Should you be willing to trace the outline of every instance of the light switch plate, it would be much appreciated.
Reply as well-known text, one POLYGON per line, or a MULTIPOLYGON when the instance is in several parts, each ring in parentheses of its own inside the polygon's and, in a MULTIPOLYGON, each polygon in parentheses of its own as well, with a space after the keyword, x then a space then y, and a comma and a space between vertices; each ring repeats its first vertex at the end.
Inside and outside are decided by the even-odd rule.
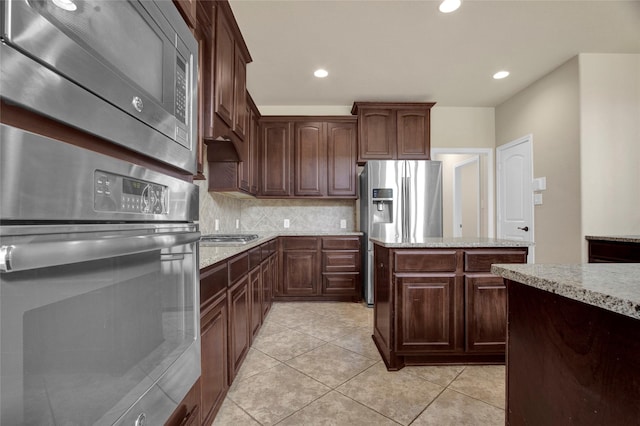
POLYGON ((542 194, 541 194, 537 193, 539 194, 534 194, 534 205, 542 205, 543 203, 543 198, 542 194))
POLYGON ((537 178, 533 179, 533 191, 541 191, 546 190, 546 177, 539 177, 541 178, 537 178))

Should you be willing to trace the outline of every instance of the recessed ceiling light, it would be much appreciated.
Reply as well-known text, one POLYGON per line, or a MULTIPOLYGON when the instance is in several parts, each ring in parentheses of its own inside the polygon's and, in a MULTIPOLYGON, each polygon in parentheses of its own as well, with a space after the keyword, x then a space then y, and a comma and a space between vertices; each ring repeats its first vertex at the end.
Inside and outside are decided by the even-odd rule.
POLYGON ((493 76, 494 79, 502 79, 508 77, 510 73, 507 71, 498 71, 500 72, 496 72, 493 76))
POLYGON ((456 10, 461 6, 462 0, 443 0, 440 5, 439 8, 440 12, 445 13, 450 13, 456 10))
POLYGON ((60 8, 67 11, 74 11, 77 9, 77 5, 75 4, 73 0, 53 0, 53 3, 60 8))
POLYGON ((328 71, 327 71, 323 69, 319 69, 314 72, 314 76, 320 78, 324 78, 328 76, 328 71))

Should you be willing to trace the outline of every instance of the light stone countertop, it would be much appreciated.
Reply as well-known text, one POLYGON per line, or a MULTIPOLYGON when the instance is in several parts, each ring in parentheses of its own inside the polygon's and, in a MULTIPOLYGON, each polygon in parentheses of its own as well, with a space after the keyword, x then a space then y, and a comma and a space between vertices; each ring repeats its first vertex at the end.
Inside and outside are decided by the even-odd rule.
POLYGON ((588 240, 597 240, 617 242, 640 243, 640 235, 619 235, 615 236, 611 235, 605 236, 584 236, 588 240))
POLYGON ((533 245, 533 243, 522 241, 507 240, 490 238, 425 238, 413 239, 409 241, 383 239, 375 238, 370 238, 371 241, 387 248, 489 248, 512 247, 528 247, 533 245))
POLYGON ((640 263, 594 263, 589 264, 492 264, 491 272, 504 278, 604 309, 640 320, 640 263))
POLYGON ((220 245, 200 244, 199 251, 199 268, 202 269, 221 261, 223 261, 243 252, 260 245, 273 239, 282 236, 361 236, 362 232, 333 232, 311 231, 307 232, 303 231, 273 232, 228 232, 235 234, 256 234, 260 237, 246 244, 230 245, 220 245))

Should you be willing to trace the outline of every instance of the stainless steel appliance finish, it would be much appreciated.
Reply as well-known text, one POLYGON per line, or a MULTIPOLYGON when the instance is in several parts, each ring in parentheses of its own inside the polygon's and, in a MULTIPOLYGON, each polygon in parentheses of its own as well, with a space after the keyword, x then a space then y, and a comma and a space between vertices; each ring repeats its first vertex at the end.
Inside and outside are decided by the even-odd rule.
POLYGON ((108 425, 132 425, 143 414, 148 424, 163 424, 200 375, 198 232, 197 217, 198 189, 195 185, 124 162, 21 130, 0 125, 0 374, 0 424, 22 425, 85 424, 108 425))
POLYGON ((367 250, 363 255, 365 299, 368 305, 373 306, 373 245, 369 239, 373 237, 389 241, 407 242, 418 241, 425 237, 442 237, 442 164, 438 161, 403 161, 368 161, 360 177, 360 227, 367 242, 367 250))
POLYGON ((0 93, 3 98, 191 173, 195 173, 197 124, 197 43, 171 1, 162 0, 148 1, 131 0, 115 1, 83 0, 47 1, 41 0, 12 0, 0 2, 1 70, 2 82, 20 82, 20 84, 3 84, 0 93))

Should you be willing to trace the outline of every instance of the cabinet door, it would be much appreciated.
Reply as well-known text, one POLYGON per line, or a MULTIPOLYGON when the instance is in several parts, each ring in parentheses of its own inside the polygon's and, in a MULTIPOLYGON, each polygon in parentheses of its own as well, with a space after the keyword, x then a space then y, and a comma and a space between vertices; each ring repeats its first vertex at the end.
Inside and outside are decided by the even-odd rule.
POLYGON ((261 158, 261 175, 262 177, 260 194, 266 196, 288 196, 290 193, 290 127, 288 122, 274 122, 272 123, 264 123, 261 127, 262 141, 261 158))
POLYGON ((264 319, 271 308, 272 290, 273 282, 272 265, 269 259, 265 259, 261 265, 262 271, 262 280, 263 284, 262 289, 262 317, 264 321, 264 319))
POLYGON ((397 159, 418 160, 428 160, 430 157, 430 129, 429 110, 421 109, 413 110, 397 110, 397 159))
POLYGON ((251 315, 252 333, 252 337, 256 336, 262 323, 262 273, 259 265, 250 272, 250 287, 252 296, 251 305, 251 315))
POLYGON ((305 122, 301 123, 295 123, 294 130, 294 195, 299 196, 322 196, 326 194, 326 152, 327 154, 326 143, 325 126, 320 122, 305 122))
MULTIPOLYGON (((234 87, 233 96, 234 100, 233 119, 233 130, 241 140, 244 140, 247 132, 248 111, 246 98, 247 94, 246 89, 246 61, 238 45, 234 44, 235 49, 234 60, 235 58, 234 75, 234 87)), ((248 160, 243 156, 242 161, 248 160)))
POLYGON ((228 364, 227 325, 228 321, 227 298, 226 293, 214 303, 210 309, 203 313, 201 321, 201 415, 203 420, 202 424, 211 424, 216 413, 223 401, 228 388, 228 364))
POLYGON ((356 178, 357 174, 356 167, 356 144, 357 139, 355 123, 337 123, 327 122, 327 195, 344 197, 357 195, 356 191, 356 178))
POLYGON ((397 307, 396 350, 408 352, 414 351, 419 352, 427 350, 434 351, 452 351, 455 347, 455 329, 454 325, 455 317, 455 274, 438 276, 410 276, 404 275, 396 277, 397 299, 397 307))
POLYGON ((215 112, 229 127, 233 127, 234 89, 235 47, 235 42, 231 28, 224 13, 218 9, 216 22, 215 57, 215 79, 214 83, 215 91, 215 112))
POLYGON ((396 126, 396 115, 394 110, 388 109, 363 109, 359 114, 358 118, 359 134, 359 147, 358 162, 364 162, 367 160, 377 160, 396 159, 396 134, 395 130, 396 126))
POLYGON ((318 272, 317 268, 318 260, 318 251, 285 251, 283 254, 283 295, 288 296, 310 296, 318 294, 318 287, 317 282, 318 272))
POLYGON ((376 245, 374 250, 374 333, 377 339, 382 340, 378 343, 385 348, 386 352, 393 347, 393 323, 394 319, 393 304, 393 284, 391 280, 390 253, 388 249, 376 245))
POLYGON ((248 351, 250 344, 251 329, 250 318, 250 310, 249 278, 247 274, 228 291, 228 298, 229 320, 228 328, 229 338, 229 383, 231 383, 236 375, 248 351))
POLYGON ((507 307, 507 300, 506 287, 502 278, 488 274, 480 275, 465 275, 466 307, 465 312, 466 324, 465 342, 467 352, 493 352, 504 353, 506 347, 507 307))

